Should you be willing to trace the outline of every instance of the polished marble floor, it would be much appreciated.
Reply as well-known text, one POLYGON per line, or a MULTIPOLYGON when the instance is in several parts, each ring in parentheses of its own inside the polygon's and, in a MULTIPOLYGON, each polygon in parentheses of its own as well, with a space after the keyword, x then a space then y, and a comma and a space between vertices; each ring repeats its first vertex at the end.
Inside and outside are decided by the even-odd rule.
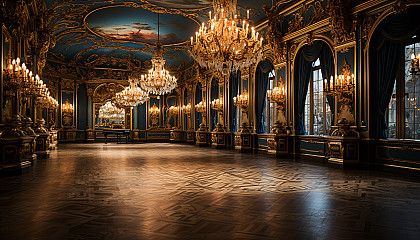
POLYGON ((0 239, 205 239, 401 239, 420 239, 420 183, 397 179, 375 173, 337 170, 315 165, 278 160, 265 155, 240 154, 230 150, 217 150, 192 146, 161 143, 142 144, 74 144, 60 145, 58 150, 52 151, 49 160, 39 160, 31 173, 21 176, 0 178, 0 239))

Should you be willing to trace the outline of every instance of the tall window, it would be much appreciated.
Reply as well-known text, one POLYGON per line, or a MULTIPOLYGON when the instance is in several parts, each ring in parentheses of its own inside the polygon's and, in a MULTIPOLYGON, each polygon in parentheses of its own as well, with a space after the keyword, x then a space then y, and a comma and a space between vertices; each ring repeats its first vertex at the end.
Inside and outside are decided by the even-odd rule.
POLYGON ((331 124, 332 115, 330 107, 327 102, 326 97, 323 90, 323 77, 321 72, 320 63, 319 59, 318 59, 312 63, 312 75, 310 80, 309 87, 305 102, 304 119, 304 124, 306 133, 312 135, 328 135, 331 124))
MULTIPOLYGON (((393 93, 389 104, 387 116, 388 136, 390 138, 420 139, 420 89, 419 76, 415 74, 411 73, 411 55, 420 53, 420 42, 418 42, 405 46, 404 57, 404 72, 403 76, 398 76, 394 85, 393 93), (403 99, 403 103, 399 102, 403 99)), ((412 37, 416 39, 416 36, 412 37)))
MULTIPOLYGON (((275 103, 268 100, 268 97, 266 93, 266 102, 265 107, 263 113, 263 124, 264 122, 265 133, 268 133, 273 125, 275 121, 275 103)), ((275 76, 275 71, 274 69, 269 73, 268 78, 267 90, 270 90, 274 88, 275 76)))

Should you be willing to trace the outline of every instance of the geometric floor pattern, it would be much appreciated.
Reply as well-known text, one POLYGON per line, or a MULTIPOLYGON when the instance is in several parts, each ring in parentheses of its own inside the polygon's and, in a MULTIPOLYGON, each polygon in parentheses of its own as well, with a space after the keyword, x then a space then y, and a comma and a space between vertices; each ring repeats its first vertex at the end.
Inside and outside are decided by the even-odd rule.
POLYGON ((0 239, 218 239, 416 239, 420 239, 420 182, 391 178, 386 175, 364 171, 346 171, 287 160, 277 160, 267 155, 241 154, 231 150, 218 150, 187 145, 162 143, 132 144, 66 144, 51 152, 50 159, 39 161, 29 174, 0 178, 0 239))

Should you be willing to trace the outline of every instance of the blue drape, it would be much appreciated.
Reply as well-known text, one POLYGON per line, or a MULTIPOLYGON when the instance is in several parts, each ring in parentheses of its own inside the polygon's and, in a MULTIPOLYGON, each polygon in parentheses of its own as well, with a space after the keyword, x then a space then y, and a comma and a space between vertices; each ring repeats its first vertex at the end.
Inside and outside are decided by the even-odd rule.
MULTIPOLYGON (((298 53, 295 60, 295 81, 297 92, 297 113, 298 121, 297 126, 296 133, 301 135, 306 134, 304 127, 304 122, 303 117, 305 105, 306 97, 308 90, 310 79, 312 72, 312 62, 317 60, 323 52, 324 44, 326 44, 322 41, 315 41, 313 45, 306 45, 301 48, 298 53)), ((331 66, 326 66, 324 70, 328 74, 331 66)), ((329 58, 327 54, 324 61, 327 62, 329 58)))
POLYGON ((236 106, 234 106, 233 102, 233 98, 236 97, 239 93, 241 76, 241 72, 239 71, 230 75, 230 85, 229 83, 230 90, 229 88, 230 95, 229 93, 230 98, 229 103, 230 101, 230 121, 231 119, 230 125, 231 123, 230 128, 232 132, 236 132, 238 127, 236 116, 236 114, 238 110, 236 106))
POLYGON ((373 113, 376 117, 375 126, 373 130, 375 138, 387 138, 387 127, 385 119, 385 115, 392 93, 393 88, 399 67, 405 67, 401 65, 404 49, 404 47, 412 38, 415 34, 419 38, 420 30, 420 22, 418 17, 419 7, 412 7, 404 13, 399 15, 394 14, 389 16, 382 21, 377 28, 371 40, 370 53, 370 78, 373 88, 371 92, 373 96, 373 113))
MULTIPOLYGON (((332 76, 334 75, 334 60, 333 55, 331 50, 326 43, 323 43, 321 53, 319 56, 322 75, 324 79, 328 79, 332 76)), ((333 96, 329 95, 326 96, 329 105, 333 114, 332 116, 334 116, 335 108, 335 100, 333 96)))
MULTIPOLYGON (((202 84, 199 82, 196 87, 195 102, 196 105, 202 101, 202 84)), ((195 112, 195 117, 196 115, 195 122, 195 129, 198 129, 200 124, 202 123, 202 114, 200 112, 196 111, 195 112)))
MULTIPOLYGON (((217 99, 219 95, 219 90, 218 81, 216 78, 212 80, 211 87, 211 96, 210 94, 211 100, 217 99)), ((211 109, 211 126, 210 124, 211 130, 215 129, 217 122, 217 111, 213 109, 211 109)))
POLYGON ((262 133, 266 132, 266 130, 263 121, 263 114, 266 104, 266 95, 268 83, 268 76, 270 71, 274 68, 271 62, 267 59, 265 60, 260 62, 257 67, 255 81, 256 79, 256 113, 257 117, 256 128, 257 133, 262 133))

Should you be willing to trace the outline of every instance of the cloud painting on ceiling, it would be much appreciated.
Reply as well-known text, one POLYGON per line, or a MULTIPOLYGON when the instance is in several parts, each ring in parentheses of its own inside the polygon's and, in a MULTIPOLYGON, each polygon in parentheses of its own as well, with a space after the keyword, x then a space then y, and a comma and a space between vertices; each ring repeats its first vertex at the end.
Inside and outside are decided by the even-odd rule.
MULTIPOLYGON (((97 34, 102 35, 117 40, 138 42, 151 44, 155 44, 158 38, 158 14, 141 8, 134 8, 118 6, 119 7, 109 7, 100 9, 92 12, 87 16, 85 21, 90 30, 97 34)), ((181 43, 186 41, 194 34, 198 27, 198 23, 191 19, 181 15, 167 14, 160 14, 160 40, 164 45, 181 43)))
POLYGON ((167 8, 187 9, 196 9, 206 7, 212 4, 212 0, 148 0, 148 2, 167 8))

